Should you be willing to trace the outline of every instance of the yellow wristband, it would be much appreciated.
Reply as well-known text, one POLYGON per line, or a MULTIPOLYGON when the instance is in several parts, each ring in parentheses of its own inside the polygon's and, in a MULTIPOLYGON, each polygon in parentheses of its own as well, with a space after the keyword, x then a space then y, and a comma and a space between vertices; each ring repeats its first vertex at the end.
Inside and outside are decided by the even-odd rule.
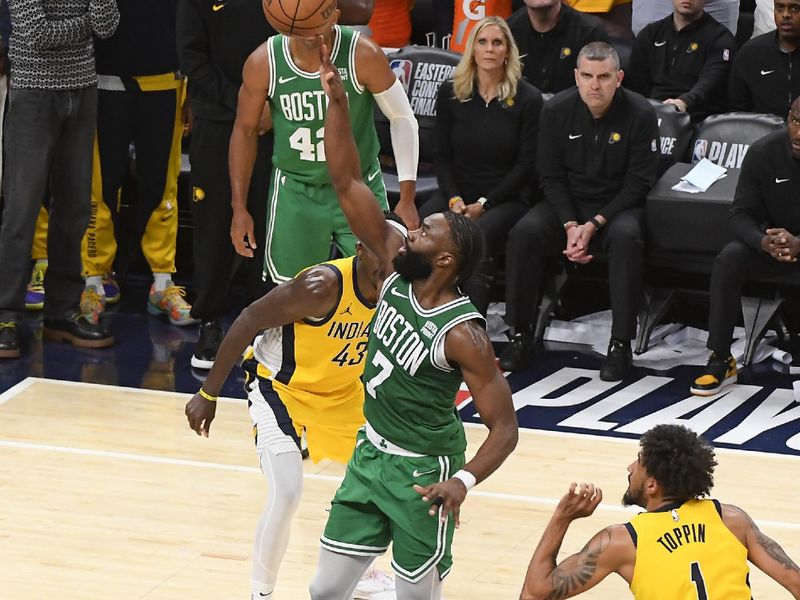
POLYGON ((213 396, 204 391, 201 387, 198 392, 198 394, 204 398, 209 401, 214 402, 216 401, 218 397, 217 396, 213 396))
POLYGON ((450 198, 449 203, 449 208, 453 208, 453 207, 457 202, 462 201, 463 201, 461 196, 454 196, 450 198))

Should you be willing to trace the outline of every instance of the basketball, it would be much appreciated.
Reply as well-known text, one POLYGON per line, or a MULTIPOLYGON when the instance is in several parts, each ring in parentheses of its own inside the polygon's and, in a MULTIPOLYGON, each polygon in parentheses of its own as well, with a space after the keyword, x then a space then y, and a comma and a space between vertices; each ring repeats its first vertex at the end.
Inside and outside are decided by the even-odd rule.
POLYGON ((332 25, 332 20, 336 7, 336 0, 262 0, 263 10, 268 21, 276 31, 285 35, 296 35, 308 37, 323 33, 332 25))

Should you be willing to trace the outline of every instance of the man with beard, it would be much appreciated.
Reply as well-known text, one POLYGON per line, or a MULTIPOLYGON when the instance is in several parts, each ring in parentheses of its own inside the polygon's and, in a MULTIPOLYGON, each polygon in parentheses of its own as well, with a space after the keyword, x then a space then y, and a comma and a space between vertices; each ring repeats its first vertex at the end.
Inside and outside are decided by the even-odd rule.
POLYGON ((531 559, 520 600, 568 598, 588 590, 615 571, 628 582, 635 598, 668 598, 672 600, 688 600, 715 598, 751 600, 748 560, 792 593, 794 598, 800 598, 800 570, 777 543, 762 533, 747 513, 738 507, 703 498, 711 492, 716 461, 713 447, 687 427, 676 425, 658 425, 641 436, 639 457, 628 467, 629 486, 622 500, 626 506, 639 506, 646 510, 627 523, 610 526, 596 534, 580 551, 556 565, 556 556, 572 520, 592 515, 602 499, 602 491, 591 484, 571 484, 568 492, 560 501, 531 559))
POLYGON ((440 599, 442 579, 452 567, 451 544, 461 505, 470 489, 497 469, 516 446, 518 431, 509 386, 496 366, 491 343, 481 324, 482 317, 458 288, 470 277, 482 256, 482 235, 473 221, 451 211, 427 216, 420 227, 401 240, 383 217, 374 194, 362 178, 358 155, 349 123, 347 94, 325 44, 320 38, 321 82, 330 100, 325 121, 324 142, 331 179, 344 214, 355 235, 378 256, 380 296, 369 337, 364 377, 366 426, 360 433, 343 481, 334 498, 322 541, 318 570, 310 589, 311 599, 348 599, 360 576, 374 558, 393 544, 393 567, 397 574, 397 599, 440 599), (463 379, 468 385, 475 407, 490 432, 472 460, 465 464, 466 435, 453 401, 463 379))
MULTIPOLYGON (((245 368, 249 410, 254 426, 259 464, 268 483, 268 497, 256 530, 251 581, 252 598, 272 598, 279 568, 288 544, 291 519, 298 509, 303 485, 303 476, 300 437, 305 432, 310 457, 316 462, 325 458, 346 464, 355 445, 357 431, 364 424, 362 375, 369 328, 378 294, 377 279, 378 264, 375 256, 357 243, 356 256, 322 263, 303 271, 292 280, 277 287, 244 310, 235 321, 220 345, 217 357, 202 388, 186 405, 185 413, 193 431, 207 437, 216 412, 216 400, 225 379, 248 345, 241 367, 245 368)), ((394 588, 391 578, 376 570, 362 576, 355 598, 368 599, 394 588)), ((390 222, 403 236, 407 231, 398 217, 389 213, 390 222)))

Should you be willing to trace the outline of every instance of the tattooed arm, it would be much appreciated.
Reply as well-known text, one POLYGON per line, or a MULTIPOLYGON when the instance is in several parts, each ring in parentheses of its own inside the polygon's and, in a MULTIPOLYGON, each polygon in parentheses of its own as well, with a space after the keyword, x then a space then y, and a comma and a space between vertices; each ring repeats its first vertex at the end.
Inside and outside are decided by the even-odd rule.
POLYGON ((748 560, 792 593, 795 599, 800 599, 800 569, 796 563, 792 561, 779 544, 764 534, 745 511, 733 505, 722 505, 722 517, 725 524, 748 549, 748 560))
POLYGON ((561 500, 546 528, 531 560, 519 600, 555 600, 571 597, 590 589, 612 572, 617 572, 627 579, 631 579, 635 557, 635 549, 626 528, 621 525, 610 526, 596 534, 580 551, 556 565, 556 558, 570 523, 575 519, 591 515, 602 500, 602 491, 589 484, 582 484, 576 493, 577 484, 572 483, 569 491, 561 500))

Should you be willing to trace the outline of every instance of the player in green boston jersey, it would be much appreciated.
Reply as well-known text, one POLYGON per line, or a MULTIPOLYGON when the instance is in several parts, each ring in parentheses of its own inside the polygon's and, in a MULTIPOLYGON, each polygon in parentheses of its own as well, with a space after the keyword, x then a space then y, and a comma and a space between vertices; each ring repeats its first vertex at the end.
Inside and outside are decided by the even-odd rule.
MULTIPOLYGON (((237 253, 252 257, 254 225, 244 202, 250 178, 261 114, 269 113, 274 134, 273 168, 267 205, 267 224, 264 275, 277 283, 289 280, 301 269, 328 259, 332 238, 345 257, 354 254, 355 239, 339 207, 325 163, 324 122, 327 101, 319 79, 319 57, 315 35, 275 35, 255 50, 244 66, 236 119, 230 143, 230 163, 233 211, 231 237, 237 253)), ((374 103, 389 119, 401 195, 395 211, 411 228, 418 226, 418 218, 414 202, 418 149, 417 123, 402 85, 393 73, 381 48, 355 30, 337 25, 339 11, 335 10, 327 24, 320 30, 331 50, 332 61, 340 73, 350 103, 351 125, 363 171, 361 175, 386 209, 386 193, 378 160, 379 145, 374 125, 374 103)))
POLYGON ((369 338, 364 378, 366 427, 359 435, 343 481, 334 498, 323 537, 318 570, 310 589, 312 599, 349 599, 361 573, 392 543, 398 600, 435 600, 441 597, 441 581, 452 566, 451 546, 453 531, 458 524, 460 507, 470 488, 493 473, 514 449, 519 433, 508 384, 496 366, 493 350, 479 314, 458 289, 472 274, 483 253, 481 232, 470 219, 451 211, 432 215, 404 240, 386 222, 372 191, 362 178, 358 154, 350 128, 346 90, 326 46, 320 38, 322 84, 329 99, 324 138, 331 180, 343 212, 355 235, 379 257, 381 291, 369 338), (465 463, 466 443, 463 426, 454 405, 456 390, 464 380, 489 434, 473 458, 465 463))

